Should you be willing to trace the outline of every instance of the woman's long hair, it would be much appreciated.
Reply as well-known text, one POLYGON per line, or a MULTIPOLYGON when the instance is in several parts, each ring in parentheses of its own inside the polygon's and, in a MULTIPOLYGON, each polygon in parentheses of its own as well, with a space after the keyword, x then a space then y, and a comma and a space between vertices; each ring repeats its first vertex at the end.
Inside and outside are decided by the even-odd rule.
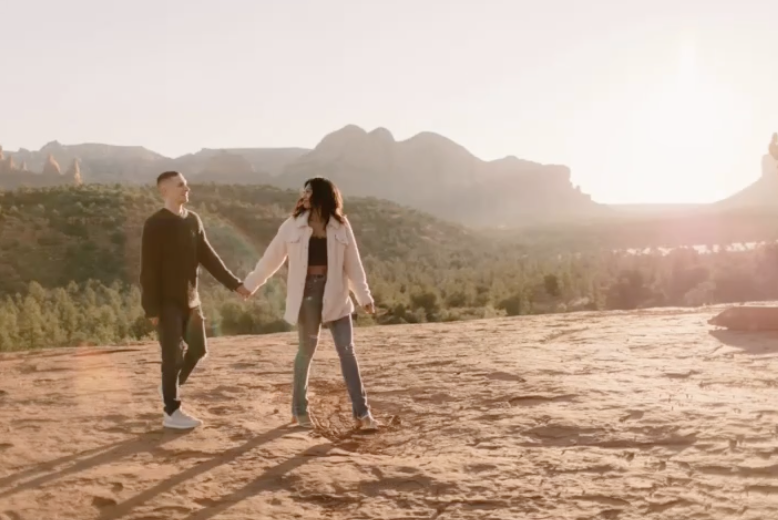
MULTIPOLYGON (((322 177, 315 177, 305 181, 304 188, 311 188, 310 205, 312 210, 318 210, 325 222, 325 224, 329 222, 329 218, 332 217, 340 223, 344 223, 343 206, 343 200, 340 192, 333 182, 326 178, 322 177)), ((306 211, 303 201, 303 196, 297 202, 292 216, 297 217, 306 211)))

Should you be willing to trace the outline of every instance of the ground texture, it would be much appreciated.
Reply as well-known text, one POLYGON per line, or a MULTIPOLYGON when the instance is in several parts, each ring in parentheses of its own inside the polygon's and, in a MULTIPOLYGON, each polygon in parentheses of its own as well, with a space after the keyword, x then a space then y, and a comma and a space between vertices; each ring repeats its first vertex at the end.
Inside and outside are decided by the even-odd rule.
POLYGON ((669 519, 778 519, 778 334, 716 331, 705 322, 722 308, 699 310, 666 309, 624 313, 582 313, 456 323, 357 329, 357 350, 373 412, 386 426, 376 434, 356 434, 351 430, 350 409, 335 350, 325 329, 311 376, 311 407, 319 426, 312 432, 288 427, 295 334, 212 339, 210 354, 182 391, 187 408, 207 421, 204 427, 185 434, 162 430, 157 345, 51 350, 0 356, 0 520, 39 520, 382 519, 669 519))

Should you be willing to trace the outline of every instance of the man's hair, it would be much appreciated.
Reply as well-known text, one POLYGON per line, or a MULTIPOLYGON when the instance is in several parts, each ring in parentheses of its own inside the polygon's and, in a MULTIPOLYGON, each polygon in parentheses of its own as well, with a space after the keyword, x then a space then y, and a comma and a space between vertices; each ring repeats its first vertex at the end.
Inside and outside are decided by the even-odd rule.
POLYGON ((180 172, 176 171, 165 171, 158 175, 156 183, 158 187, 163 181, 164 181, 170 178, 180 175, 180 172))

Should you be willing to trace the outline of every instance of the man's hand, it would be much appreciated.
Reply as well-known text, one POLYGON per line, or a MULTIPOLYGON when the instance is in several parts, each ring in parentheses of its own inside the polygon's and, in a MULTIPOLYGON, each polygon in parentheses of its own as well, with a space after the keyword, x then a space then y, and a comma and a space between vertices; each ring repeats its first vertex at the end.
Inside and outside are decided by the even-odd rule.
POLYGON ((371 302, 363 306, 363 308, 367 314, 375 314, 376 311, 374 302, 371 302))
POLYGON ((242 296, 244 300, 248 299, 251 295, 251 293, 245 286, 241 284, 236 290, 236 292, 242 296))
POLYGON ((149 320, 154 327, 158 326, 159 320, 159 318, 157 317, 150 317, 149 320))

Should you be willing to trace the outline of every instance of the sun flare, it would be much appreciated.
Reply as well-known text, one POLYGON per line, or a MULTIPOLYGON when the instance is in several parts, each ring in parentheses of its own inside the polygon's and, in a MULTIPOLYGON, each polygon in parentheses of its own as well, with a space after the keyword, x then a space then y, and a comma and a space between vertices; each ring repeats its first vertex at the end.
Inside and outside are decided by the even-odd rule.
POLYGON ((701 72, 697 62, 697 49, 692 42, 680 46, 675 72, 657 80, 651 90, 636 108, 633 121, 633 144, 631 152, 633 171, 652 179, 651 192, 644 195, 655 200, 692 200, 702 182, 710 190, 725 189, 724 180, 712 174, 736 159, 736 149, 733 145, 739 130, 739 107, 737 101, 722 82, 701 72))

